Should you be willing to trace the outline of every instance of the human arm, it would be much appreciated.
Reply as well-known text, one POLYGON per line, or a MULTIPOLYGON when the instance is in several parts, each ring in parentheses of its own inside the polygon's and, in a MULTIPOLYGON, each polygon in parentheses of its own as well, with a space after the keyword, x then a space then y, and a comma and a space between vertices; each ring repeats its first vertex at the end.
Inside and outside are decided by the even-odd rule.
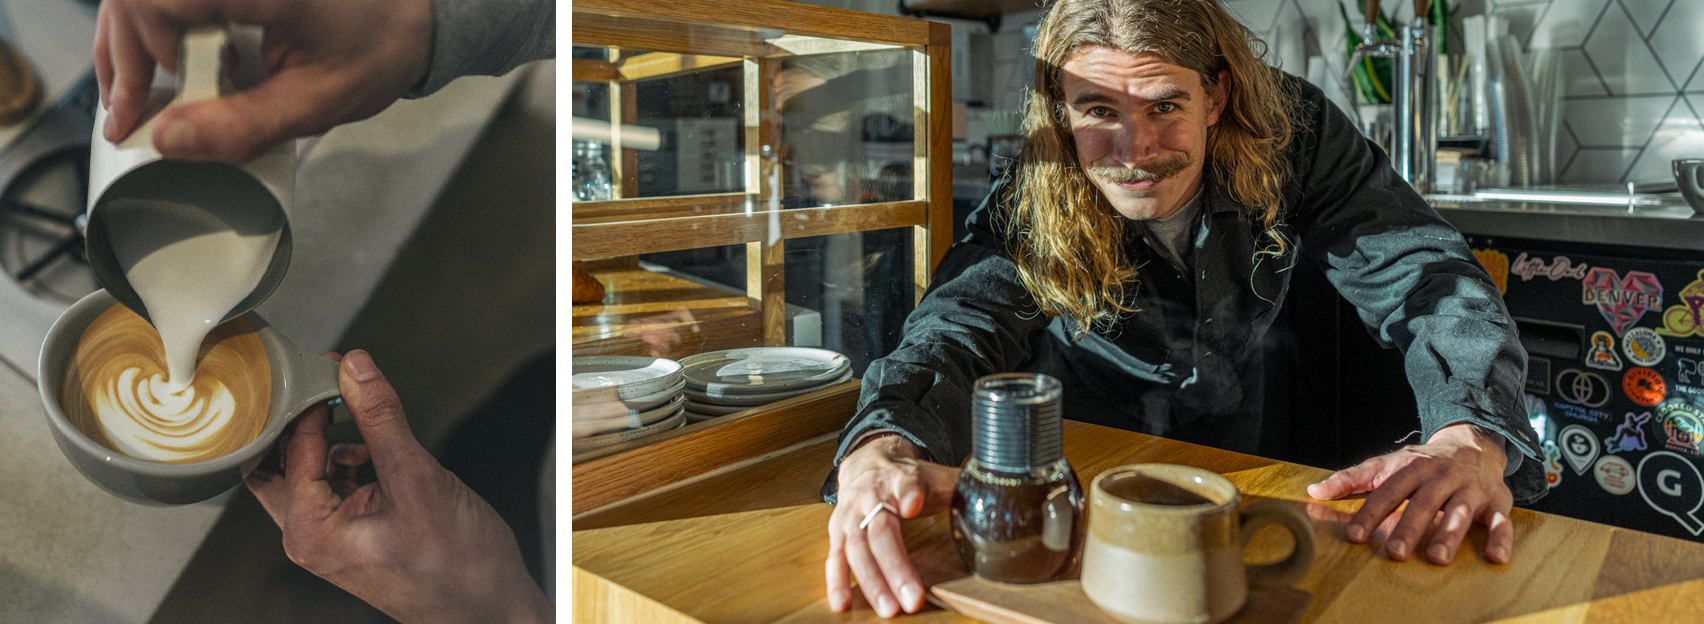
POLYGON ((945 510, 958 475, 955 467, 969 452, 969 410, 972 384, 983 375, 1012 370, 1028 358, 1030 336, 1050 320, 1035 310, 988 223, 990 199, 970 218, 971 240, 955 247, 937 272, 931 289, 906 321, 903 341, 891 354, 873 363, 865 372, 859 412, 842 433, 833 488, 824 497, 837 506, 830 521, 830 547, 826 573, 830 606, 839 611, 851 607, 850 578, 855 575, 867 599, 885 618, 897 610, 883 611, 889 605, 911 612, 921 607, 923 589, 903 544, 898 520, 945 510), (858 527, 868 514, 885 502, 900 514, 879 513, 866 527, 858 527))
POLYGON ((346 590, 402 622, 552 622, 554 607, 526 572, 513 533, 495 511, 422 448, 409 429, 397 395, 366 353, 354 350, 341 359, 339 386, 365 444, 325 446, 326 410, 319 406, 305 413, 290 426, 283 471, 259 467, 245 479, 248 486, 282 530, 285 551, 293 562, 346 590), (371 459, 378 481, 357 487, 354 470, 371 459))
POLYGON ((261 53, 267 79, 251 88, 213 100, 176 106, 160 112, 153 133, 154 146, 166 157, 243 162, 286 139, 322 133, 334 126, 372 116, 399 98, 427 95, 460 75, 501 73, 527 60, 554 56, 554 2, 451 2, 435 4, 425 0, 374 2, 247 0, 110 0, 99 8, 94 55, 102 102, 109 112, 102 136, 115 143, 128 136, 141 123, 156 65, 177 68, 179 37, 187 24, 230 22, 264 26, 266 33, 261 53))
MULTIPOLYGON (((1388 496, 1410 500, 1405 522, 1385 545, 1391 557, 1406 560, 1431 515, 1442 506, 1453 516, 1461 513, 1455 500, 1468 501, 1469 516, 1494 528, 1506 526, 1508 503, 1497 510, 1488 500, 1534 500, 1545 491, 1538 462, 1524 462, 1523 456, 1539 457, 1537 437, 1527 424, 1521 394, 1527 358, 1498 291, 1461 236, 1394 173, 1385 157, 1312 87, 1304 87, 1305 99, 1313 103, 1294 163, 1298 180, 1294 218, 1302 249, 1318 260, 1338 292, 1356 307, 1363 322, 1381 345, 1401 349, 1410 383, 1416 394, 1424 444, 1371 460, 1310 489, 1316 497, 1335 498, 1352 493, 1388 489, 1368 502, 1351 522, 1350 539, 1361 542, 1395 507, 1374 503, 1388 496), (1457 423, 1471 424, 1494 436, 1482 442, 1444 431, 1457 423), (1434 464, 1449 469, 1426 478, 1396 477, 1404 471, 1427 474, 1434 464), (1501 474, 1485 475, 1477 468, 1488 464, 1504 468, 1501 474), (1475 453, 1501 456, 1469 459, 1475 453), (1461 475, 1479 475, 1458 481, 1461 475)), ((1448 563, 1466 527, 1458 531, 1440 530, 1432 546, 1444 545, 1449 552, 1434 562, 1448 563)), ((1505 561, 1511 552, 1488 541, 1490 559, 1505 561)))

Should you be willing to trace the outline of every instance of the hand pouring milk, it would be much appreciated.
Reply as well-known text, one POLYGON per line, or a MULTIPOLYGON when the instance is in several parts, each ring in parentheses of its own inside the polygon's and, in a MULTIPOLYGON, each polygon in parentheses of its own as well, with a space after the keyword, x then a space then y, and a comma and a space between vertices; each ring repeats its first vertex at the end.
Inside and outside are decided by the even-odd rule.
MULTIPOLYGON (((147 413, 148 423, 181 427, 208 421, 206 411, 216 404, 219 390, 192 387, 201 342, 214 327, 253 308, 266 298, 282 279, 288 264, 291 240, 288 216, 294 179, 294 144, 288 142, 244 164, 163 160, 152 144, 155 117, 147 117, 126 140, 113 145, 100 134, 107 111, 99 108, 92 142, 87 237, 89 264, 113 298, 152 323, 164 346, 166 376, 151 375, 123 385, 112 406, 94 405, 110 438, 133 438, 134 445, 115 439, 114 444, 145 451, 153 446, 142 432, 133 432, 137 409, 147 413), (213 392, 214 396, 196 397, 197 389, 213 392)), ((200 25, 185 30, 180 50, 181 64, 175 96, 168 87, 157 89, 151 101, 172 105, 218 97, 225 86, 222 69, 227 43, 235 38, 238 56, 256 61, 241 63, 251 73, 234 77, 237 84, 259 82, 259 32, 200 25)))

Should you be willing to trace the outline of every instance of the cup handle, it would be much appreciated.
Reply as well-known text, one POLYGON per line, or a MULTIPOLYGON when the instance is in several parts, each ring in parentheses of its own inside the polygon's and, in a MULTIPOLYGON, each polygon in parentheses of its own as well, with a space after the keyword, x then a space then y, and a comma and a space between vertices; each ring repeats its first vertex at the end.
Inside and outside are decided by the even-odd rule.
POLYGON ((179 92, 176 99, 177 103, 184 103, 214 99, 220 96, 225 52, 229 42, 229 34, 223 26, 210 24, 188 26, 183 33, 180 47, 179 92))
POLYGON ((1299 510, 1284 501, 1272 499, 1254 502, 1246 507, 1241 513, 1241 546, 1245 549, 1258 529, 1268 524, 1276 523, 1284 526, 1293 535, 1295 544, 1291 555, 1283 561, 1264 565, 1252 565, 1247 567, 1247 577, 1251 587, 1282 587, 1292 585, 1306 575, 1314 559, 1316 547, 1311 521, 1299 510))
POLYGON ((301 394, 290 406, 287 412, 293 419, 314 405, 332 400, 328 407, 333 424, 351 420, 351 414, 341 400, 339 381, 339 363, 311 354, 293 346, 294 352, 285 356, 295 360, 291 363, 296 375, 295 384, 301 389, 290 394, 301 394))

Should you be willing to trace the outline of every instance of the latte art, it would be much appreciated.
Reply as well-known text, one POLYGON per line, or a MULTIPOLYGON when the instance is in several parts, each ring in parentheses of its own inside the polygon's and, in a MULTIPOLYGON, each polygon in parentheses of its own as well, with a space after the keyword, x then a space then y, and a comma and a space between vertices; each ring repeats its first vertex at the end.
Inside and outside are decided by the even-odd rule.
POLYGON ((216 328, 200 346, 194 382, 180 389, 168 382, 163 343, 151 325, 119 304, 102 313, 84 332, 70 366, 62 400, 71 422, 97 442, 131 457, 169 463, 188 463, 210 460, 238 450, 257 437, 265 425, 270 393, 270 373, 263 345, 245 320, 239 318, 216 328))

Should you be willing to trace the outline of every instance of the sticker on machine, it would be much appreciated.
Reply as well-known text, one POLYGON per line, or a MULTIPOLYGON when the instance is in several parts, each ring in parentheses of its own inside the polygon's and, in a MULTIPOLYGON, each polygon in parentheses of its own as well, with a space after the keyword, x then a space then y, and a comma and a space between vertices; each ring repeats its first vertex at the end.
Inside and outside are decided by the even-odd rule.
MULTIPOLYGON (((1673 387, 1675 391, 1696 396, 1704 396, 1704 359, 1698 359, 1677 356, 1675 360, 1675 374, 1673 378, 1673 387)), ((1677 347, 1677 355, 1681 352, 1677 347)))
POLYGON ((1590 341, 1590 347, 1585 357, 1585 364, 1589 367, 1604 370, 1619 371, 1624 367, 1614 348, 1615 338, 1605 331, 1597 331, 1592 334, 1590 341))
POLYGON ((1648 411, 1636 415, 1628 411, 1625 416, 1623 424, 1617 426, 1615 432, 1604 440, 1604 452, 1613 454, 1628 451, 1643 451, 1649 449, 1643 426, 1651 420, 1652 416, 1648 411))
POLYGON ((1670 399, 1659 406, 1657 415, 1664 437, 1664 448, 1670 450, 1696 457, 1700 456, 1700 442, 1704 440, 1704 410, 1683 399, 1670 399))
POLYGON ((1680 455, 1666 451, 1655 451, 1646 455, 1637 466, 1637 488, 1647 504, 1656 511, 1674 520, 1694 536, 1704 533, 1704 522, 1697 517, 1697 512, 1704 503, 1704 476, 1692 462, 1680 455))
POLYGON ((1547 488, 1554 488, 1560 485, 1562 478, 1563 468, 1560 462, 1561 453, 1554 441, 1546 441, 1541 444, 1544 455, 1544 460, 1543 464, 1545 473, 1547 488))
POLYGON ((1632 367, 1624 374, 1622 388, 1628 399, 1642 406, 1653 407, 1663 401, 1667 393, 1667 385, 1662 376, 1650 368, 1640 367, 1632 367))
POLYGON ((1525 382, 1525 392, 1548 396, 1550 392, 1551 360, 1547 358, 1535 356, 1529 356, 1525 382))
POLYGON ((1563 458, 1577 475, 1585 475, 1591 468, 1600 451, 1599 442, 1595 434, 1582 425, 1570 425, 1561 429, 1558 435, 1558 445, 1563 458))
POLYGON ((1612 494, 1623 495, 1630 493, 1636 486, 1633 466, 1624 458, 1614 455, 1606 455, 1598 460, 1593 469, 1595 480, 1602 489, 1612 494))
POLYGON ((1665 335, 1678 337, 1695 336, 1704 336, 1704 268, 1698 272, 1697 278, 1678 293, 1681 305, 1671 306, 1664 310, 1662 317, 1663 327, 1657 331, 1665 335))
POLYGON ((1623 334, 1639 320, 1645 313, 1660 309, 1662 298, 1662 286, 1654 274, 1642 271, 1629 271, 1623 277, 1613 269, 1602 267, 1593 267, 1582 281, 1582 304, 1595 306, 1617 335, 1623 334))
POLYGON ((1559 373, 1556 380, 1555 391, 1558 397, 1569 403, 1594 408, 1603 406, 1609 399, 1612 391, 1608 382, 1601 376, 1596 373, 1570 368, 1559 373))
POLYGON ((1556 281, 1564 279, 1583 280, 1590 267, 1585 263, 1575 264, 1568 256, 1557 256, 1548 262, 1538 257, 1530 257, 1523 251, 1514 261, 1510 269, 1510 273, 1520 277, 1522 281, 1529 281, 1537 277, 1544 277, 1551 281, 1556 281))
POLYGON ((1622 347, 1629 360, 1636 365, 1650 367, 1659 364, 1666 354, 1666 347, 1664 339, 1653 329, 1648 327, 1636 327, 1629 329, 1622 337, 1622 347))
POLYGON ((1493 249, 1474 249, 1472 251, 1476 258, 1487 271, 1501 294, 1506 294, 1508 289, 1508 278, 1510 270, 1510 261, 1506 253, 1493 249))

